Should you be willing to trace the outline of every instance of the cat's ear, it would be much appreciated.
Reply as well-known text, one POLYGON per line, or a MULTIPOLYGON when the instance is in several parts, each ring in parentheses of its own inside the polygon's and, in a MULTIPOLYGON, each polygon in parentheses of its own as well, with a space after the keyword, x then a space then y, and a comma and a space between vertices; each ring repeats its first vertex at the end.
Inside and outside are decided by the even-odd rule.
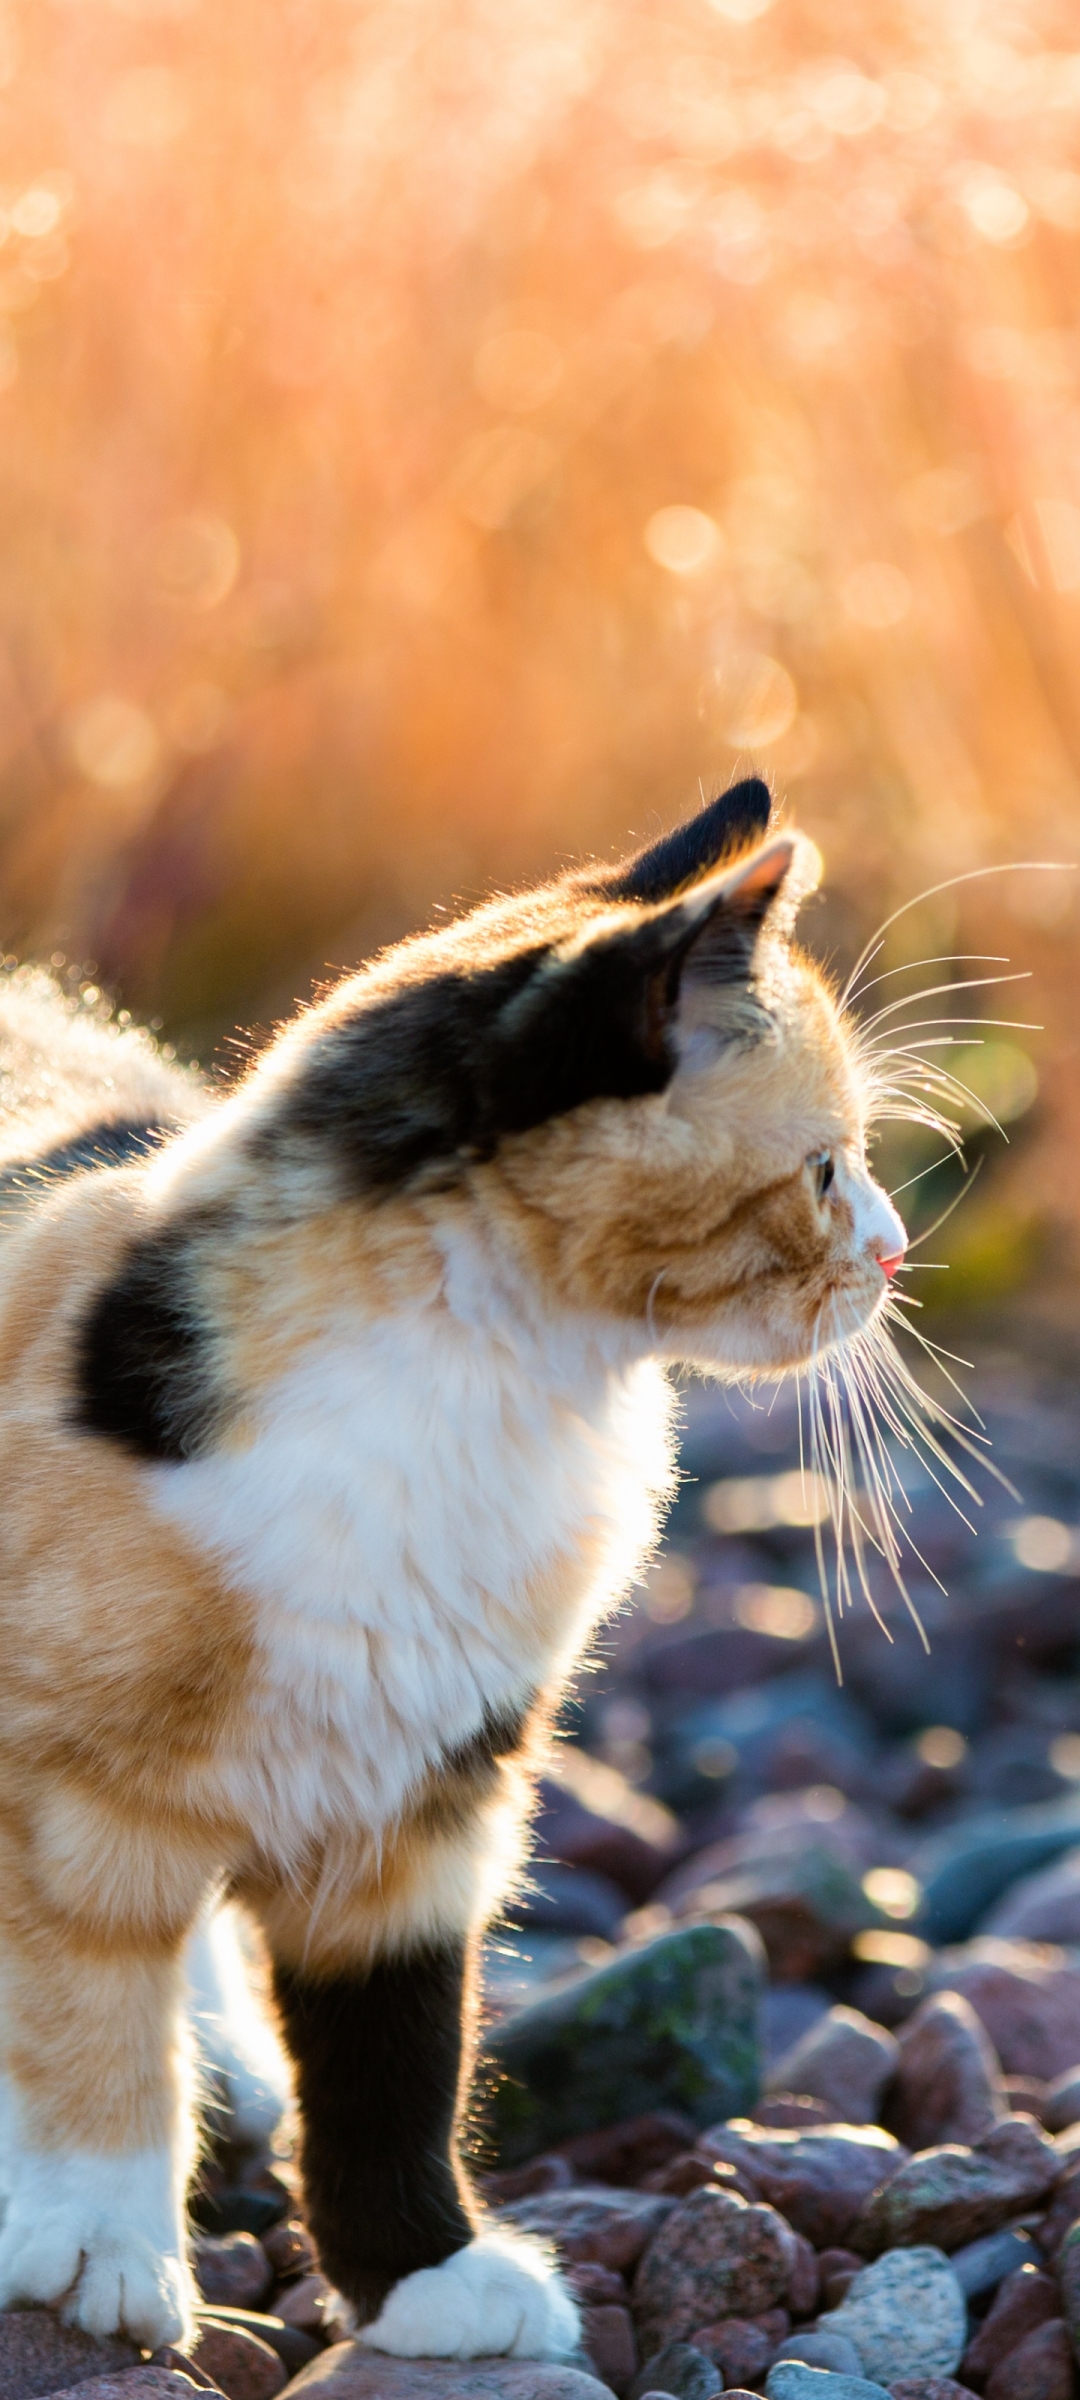
POLYGON ((629 1097, 664 1089, 679 1060, 679 1015, 691 995, 706 986, 750 991, 759 946, 765 936, 787 935, 799 901, 818 878, 819 856, 804 836, 785 833, 678 898, 631 914, 622 907, 589 919, 574 938, 547 953, 495 1018, 485 1052, 483 1113, 492 1132, 523 1129, 599 1097, 629 1097))
POLYGON ((768 829, 773 801, 767 785, 758 777, 743 780, 717 796, 693 817, 632 859, 602 877, 601 888, 611 897, 657 904, 674 897, 713 872, 724 860, 734 858, 759 845, 768 829))

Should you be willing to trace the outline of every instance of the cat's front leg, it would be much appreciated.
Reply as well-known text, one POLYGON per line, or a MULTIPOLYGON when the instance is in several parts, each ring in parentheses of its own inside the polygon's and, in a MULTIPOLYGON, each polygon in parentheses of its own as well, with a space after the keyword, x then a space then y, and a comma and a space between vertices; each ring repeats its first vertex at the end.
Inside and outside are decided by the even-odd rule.
POLYGON ((302 2160, 308 2216, 326 2274, 350 2303, 364 2343, 397 2355, 465 2358, 485 2354, 557 2359, 573 2352, 580 2336, 577 2310, 544 2248, 523 2237, 483 2224, 457 2154, 457 2130, 467 2053, 469 1941, 458 1932, 433 1933, 405 1935, 395 1954, 346 1962, 339 1953, 320 1968, 317 1936, 306 1954, 294 1937, 275 1961, 275 1984, 285 2036, 294 2061, 302 2121, 302 2160))
POLYGON ((0 2309, 17 2302, 56 2305, 67 2320, 98 2337, 120 2332, 146 2348, 183 2337, 193 2322, 194 2289, 184 2247, 184 2198, 194 2145, 183 2028, 180 1942, 147 1936, 140 1944, 105 1938, 101 1924, 74 1926, 32 1882, 26 1882, 0 1843, 0 2063, 4 2151, 0 2190, 0 2309))

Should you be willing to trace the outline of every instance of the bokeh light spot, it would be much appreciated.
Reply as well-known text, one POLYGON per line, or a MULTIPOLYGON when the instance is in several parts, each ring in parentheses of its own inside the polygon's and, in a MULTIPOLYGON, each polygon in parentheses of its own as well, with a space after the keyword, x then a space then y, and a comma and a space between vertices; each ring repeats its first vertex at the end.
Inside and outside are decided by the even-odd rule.
POLYGON ((481 397, 497 410, 510 413, 525 413, 543 405, 553 396, 563 377, 563 356, 555 342, 543 332, 520 328, 491 333, 479 346, 474 361, 474 382, 481 397))
POLYGON ((719 698, 719 724, 726 740, 736 749, 759 750, 780 739, 794 725, 799 701, 793 678, 778 660, 760 651, 734 652, 718 670, 715 680, 719 698))
POLYGON ((810 1595, 794 1587, 749 1584, 740 1588, 734 1601, 733 1614, 736 1622, 745 1630, 786 1641, 804 1641, 816 1630, 820 1620, 820 1607, 810 1595))
POLYGON ((646 549, 654 561, 671 573, 682 576, 697 574, 716 558, 722 546, 722 538, 717 524, 706 512, 692 506, 673 503, 658 510, 648 519, 643 536, 646 549))
POLYGON ((846 612, 858 623, 873 630, 883 630, 900 623, 909 612, 912 598, 911 585, 906 575, 892 563, 885 561, 868 561, 850 571, 841 584, 841 598, 846 612))
POLYGON ((870 1870, 862 1879, 862 1889, 871 1903, 886 1915, 900 1919, 909 1918, 915 1914, 921 1897, 921 1888, 915 1877, 905 1870, 891 1867, 879 1867, 870 1870))
POLYGON ((99 786, 120 791, 141 784, 152 774, 160 755, 159 738, 151 716, 136 703, 116 695, 104 694, 85 704, 72 721, 69 739, 71 754, 80 771, 99 786))
POLYGON ((1067 1573, 1073 1564, 1074 1538, 1071 1529, 1061 1521, 1048 1516, 1034 1515, 1024 1519, 1012 1529, 1011 1537, 1013 1549, 1018 1563, 1028 1570, 1041 1573, 1067 1573))
POLYGON ((959 1766, 966 1754, 968 1745, 962 1733, 949 1725, 933 1725, 925 1729, 919 1736, 915 1745, 919 1756, 925 1764, 936 1770, 948 1772, 959 1766))
POLYGON ((972 227, 984 239, 994 244, 1005 244, 1016 240, 1028 226, 1030 214, 1027 202, 1019 191, 1004 178, 989 168, 976 168, 965 174, 959 184, 960 203, 972 227))
POLYGON ((1066 1732, 1056 1736, 1050 1746, 1049 1759, 1053 1770, 1065 1780, 1080 1782, 1080 1733, 1066 1732))
POLYGON ((165 67, 148 66, 132 70, 118 81, 107 99, 101 128, 109 141, 128 146, 154 149, 167 146, 180 137, 187 128, 190 113, 186 91, 180 77, 165 67))
POLYGON ((203 612, 218 606, 236 582, 240 561, 239 543, 231 527, 220 517, 207 513, 196 513, 175 519, 164 530, 159 541, 156 565, 156 583, 163 594, 175 602, 203 612))

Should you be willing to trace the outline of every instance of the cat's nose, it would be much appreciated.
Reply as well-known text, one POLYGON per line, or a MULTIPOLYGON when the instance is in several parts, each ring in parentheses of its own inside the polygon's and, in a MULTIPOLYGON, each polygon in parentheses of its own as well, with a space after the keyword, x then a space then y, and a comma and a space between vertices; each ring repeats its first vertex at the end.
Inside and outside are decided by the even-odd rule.
POLYGON ((893 1254, 887 1256, 878 1254, 878 1263, 887 1278, 891 1281, 902 1264, 906 1253, 906 1245, 893 1254))

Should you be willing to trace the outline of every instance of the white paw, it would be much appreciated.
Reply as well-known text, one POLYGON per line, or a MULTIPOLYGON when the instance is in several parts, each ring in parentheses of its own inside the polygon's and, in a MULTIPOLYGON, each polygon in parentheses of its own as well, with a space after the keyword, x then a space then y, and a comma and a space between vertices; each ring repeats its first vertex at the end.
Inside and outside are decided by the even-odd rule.
POLYGON ((358 2339, 371 2347, 403 2357, 469 2358, 488 2354, 554 2360, 573 2354, 581 2337, 578 2312, 546 2251, 521 2236, 490 2232, 480 2236, 437 2267, 419 2270, 402 2279, 390 2292, 377 2319, 360 2332, 358 2339))
POLYGON ((184 2258, 178 2213, 171 2199, 171 2163, 166 2152, 150 2152, 127 2158, 72 2154, 22 2154, 0 2237, 0 2309, 21 2301, 60 2305, 63 2318, 97 2338, 120 2332, 147 2349, 182 2339, 192 2324, 193 2284, 184 2258))

